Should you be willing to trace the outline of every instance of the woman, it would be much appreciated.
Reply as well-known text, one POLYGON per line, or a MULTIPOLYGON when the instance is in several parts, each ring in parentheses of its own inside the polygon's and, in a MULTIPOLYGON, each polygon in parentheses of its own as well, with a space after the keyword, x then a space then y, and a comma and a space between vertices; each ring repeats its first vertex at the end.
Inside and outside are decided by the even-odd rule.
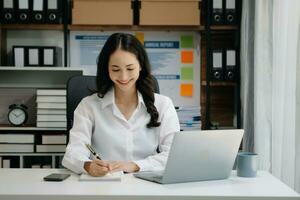
POLYGON ((62 164, 76 173, 81 173, 86 172, 93 176, 102 176, 111 171, 118 171, 131 172, 144 171, 163 170, 165 166, 170 146, 175 132, 180 132, 179 123, 173 103, 168 97, 154 93, 154 86, 151 74, 149 61, 143 45, 133 36, 129 34, 119 33, 115 33, 110 36, 103 47, 98 59, 97 82, 98 92, 83 99, 74 112, 74 122, 73 127, 70 131, 70 138, 62 164), (100 155, 102 160, 91 160, 89 151, 85 144, 91 144, 97 151, 100 155))

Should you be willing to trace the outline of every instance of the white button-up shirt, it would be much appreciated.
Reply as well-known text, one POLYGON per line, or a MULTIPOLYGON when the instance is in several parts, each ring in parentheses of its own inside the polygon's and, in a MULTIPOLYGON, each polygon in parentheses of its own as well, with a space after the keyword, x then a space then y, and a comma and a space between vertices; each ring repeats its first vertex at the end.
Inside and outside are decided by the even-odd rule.
POLYGON ((62 163, 65 167, 77 173, 85 172, 84 167, 84 162, 90 161, 90 153, 85 144, 87 143, 92 145, 100 155, 101 159, 112 161, 133 161, 138 165, 141 171, 146 171, 163 170, 165 166, 172 141, 175 132, 179 132, 180 128, 178 118, 173 104, 170 98, 159 94, 155 94, 155 105, 159 113, 159 117, 158 121, 162 123, 159 127, 147 128, 146 126, 151 118, 147 111, 141 94, 138 91, 138 105, 129 120, 125 118, 118 108, 115 102, 114 89, 107 92, 103 98, 99 98, 96 93, 83 99, 79 104, 74 113, 74 123, 69 136, 69 142, 62 163), (157 148, 159 148, 160 153, 157 153, 157 148))

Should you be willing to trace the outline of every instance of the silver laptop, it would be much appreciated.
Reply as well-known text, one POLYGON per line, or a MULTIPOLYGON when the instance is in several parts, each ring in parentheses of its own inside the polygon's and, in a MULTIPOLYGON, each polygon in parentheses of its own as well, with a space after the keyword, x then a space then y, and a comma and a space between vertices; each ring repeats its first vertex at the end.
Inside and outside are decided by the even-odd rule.
POLYGON ((164 171, 134 173, 134 176, 138 178, 163 184, 210 180, 225 179, 229 177, 243 136, 244 130, 240 129, 235 129, 233 130, 216 130, 202 131, 198 130, 196 131, 185 131, 175 134, 174 139, 169 154, 165 169, 164 171))

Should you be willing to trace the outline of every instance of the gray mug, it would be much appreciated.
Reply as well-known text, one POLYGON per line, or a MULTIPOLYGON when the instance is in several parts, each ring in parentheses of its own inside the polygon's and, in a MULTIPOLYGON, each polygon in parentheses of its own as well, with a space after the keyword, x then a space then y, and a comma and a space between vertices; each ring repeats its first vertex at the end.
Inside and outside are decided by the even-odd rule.
POLYGON ((248 152, 239 152, 237 156, 237 176, 244 177, 254 177, 257 175, 258 163, 258 156, 256 153, 248 152))

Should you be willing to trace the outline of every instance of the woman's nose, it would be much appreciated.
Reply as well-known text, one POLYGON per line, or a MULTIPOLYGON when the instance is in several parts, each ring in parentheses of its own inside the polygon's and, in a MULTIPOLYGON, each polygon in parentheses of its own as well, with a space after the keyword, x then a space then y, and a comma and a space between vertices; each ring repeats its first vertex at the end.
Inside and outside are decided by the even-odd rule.
POLYGON ((127 80, 128 76, 128 73, 126 71, 122 71, 124 72, 121 72, 120 79, 123 80, 127 80))

